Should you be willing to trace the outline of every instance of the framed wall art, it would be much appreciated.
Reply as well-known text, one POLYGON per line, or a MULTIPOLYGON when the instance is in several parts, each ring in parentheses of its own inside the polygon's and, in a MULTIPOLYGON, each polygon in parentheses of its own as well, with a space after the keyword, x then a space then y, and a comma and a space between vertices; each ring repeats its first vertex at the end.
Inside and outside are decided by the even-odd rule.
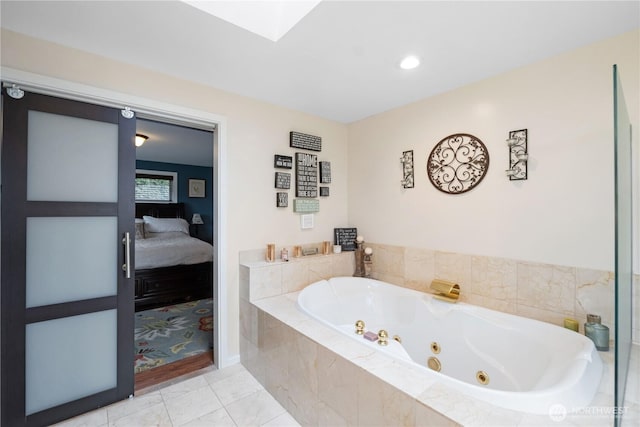
POLYGON ((276 207, 288 207, 288 193, 286 192, 277 192, 276 195, 276 207))
POLYGON ((295 156, 296 186, 296 197, 307 198, 313 198, 317 197, 318 191, 318 162, 317 155, 297 152, 295 156))
POLYGON ((205 198, 205 187, 206 181, 203 179, 189 179, 188 181, 189 189, 188 194, 190 198, 205 198))
POLYGON ((288 169, 292 169, 292 164, 293 160, 291 156, 281 155, 276 154, 275 156, 274 154, 274 167, 277 168, 288 169))
POLYGON ((321 161, 319 162, 320 166, 320 183, 331 183, 331 166, 330 162, 326 161, 321 161))
POLYGON ((278 189, 289 189, 290 187, 291 178, 291 174, 289 173, 277 172, 275 174, 275 188, 278 189))
POLYGON ((322 144, 322 138, 318 136, 311 135, 293 131, 290 134, 290 147, 320 152, 322 144))
POLYGON ((489 164, 489 152, 481 140, 470 134, 460 133, 447 136, 435 145, 429 156, 427 163, 427 170, 429 179, 436 189, 448 194, 460 194, 469 191, 475 187, 482 181, 488 170, 489 164))
POLYGON ((354 251, 356 248, 357 228, 354 227, 350 228, 334 228, 334 245, 341 245, 343 251, 354 251))

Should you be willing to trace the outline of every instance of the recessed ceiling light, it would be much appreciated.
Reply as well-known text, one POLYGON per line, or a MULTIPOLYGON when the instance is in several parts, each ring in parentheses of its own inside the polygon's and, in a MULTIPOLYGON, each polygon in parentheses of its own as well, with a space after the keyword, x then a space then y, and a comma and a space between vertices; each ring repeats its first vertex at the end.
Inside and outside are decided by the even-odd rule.
POLYGON ((407 70, 416 68, 420 64, 420 60, 415 56, 411 55, 406 57, 401 61, 400 66, 403 69, 407 70))

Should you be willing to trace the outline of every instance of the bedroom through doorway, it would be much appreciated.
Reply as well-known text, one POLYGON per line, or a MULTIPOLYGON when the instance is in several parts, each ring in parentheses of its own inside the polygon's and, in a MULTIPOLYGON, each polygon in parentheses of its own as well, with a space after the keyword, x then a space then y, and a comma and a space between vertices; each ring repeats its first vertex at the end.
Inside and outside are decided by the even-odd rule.
POLYGON ((136 178, 135 303, 134 357, 135 387, 137 391, 213 365, 214 291, 213 278, 214 244, 213 203, 213 148, 214 132, 148 118, 138 118, 136 122, 136 178))

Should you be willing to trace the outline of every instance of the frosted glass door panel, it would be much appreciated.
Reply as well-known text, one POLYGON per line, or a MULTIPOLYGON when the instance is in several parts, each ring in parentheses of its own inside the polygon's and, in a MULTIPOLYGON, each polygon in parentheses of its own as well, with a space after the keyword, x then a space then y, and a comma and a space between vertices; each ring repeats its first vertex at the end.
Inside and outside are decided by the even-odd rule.
POLYGON ((118 126, 114 124, 35 111, 28 111, 28 130, 27 201, 71 201, 94 202, 116 202, 118 190, 117 172, 118 158, 118 126))
POLYGON ((113 295, 117 294, 118 255, 119 243, 117 228, 117 217, 29 217, 27 221, 26 294, 26 307, 32 307, 113 295))
POLYGON ((64 403, 116 387, 117 347, 117 322, 116 309, 34 323, 26 326, 26 355, 25 402, 27 415, 64 403))

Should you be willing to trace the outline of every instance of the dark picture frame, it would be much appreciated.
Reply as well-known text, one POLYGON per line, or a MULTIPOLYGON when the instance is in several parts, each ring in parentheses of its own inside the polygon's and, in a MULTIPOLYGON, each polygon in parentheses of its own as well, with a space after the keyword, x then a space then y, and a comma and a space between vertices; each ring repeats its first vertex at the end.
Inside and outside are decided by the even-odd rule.
POLYGON ((291 174, 289 173, 279 172, 275 172, 275 188, 278 189, 290 189, 291 181, 291 174))
POLYGON ((292 156, 280 155, 276 154, 275 156, 274 154, 274 168, 287 169, 292 169, 293 162, 293 158, 292 156))
POLYGON ((280 208, 281 207, 288 207, 288 193, 286 192, 277 192, 276 195, 276 207, 280 208))

